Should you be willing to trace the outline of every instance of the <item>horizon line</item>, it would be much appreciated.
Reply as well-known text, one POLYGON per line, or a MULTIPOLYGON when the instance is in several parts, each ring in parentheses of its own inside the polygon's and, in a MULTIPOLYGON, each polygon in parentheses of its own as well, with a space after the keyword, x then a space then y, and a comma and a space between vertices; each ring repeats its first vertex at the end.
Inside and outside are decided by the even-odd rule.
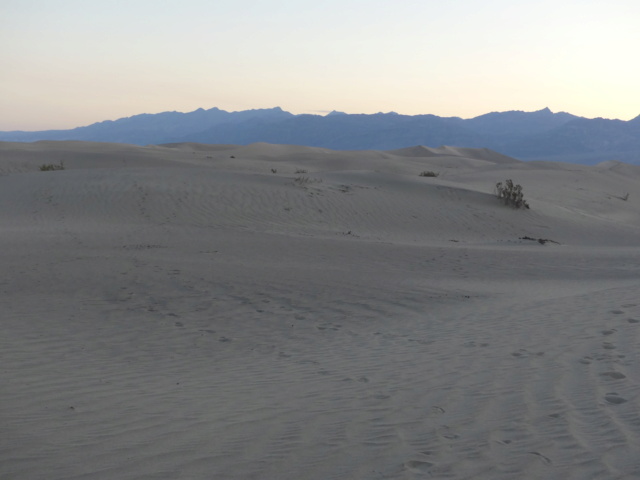
POLYGON ((495 110, 471 117, 451 116, 438 115, 430 113, 408 114, 391 111, 386 112, 380 111, 374 113, 352 112, 346 112, 338 110, 311 110, 300 113, 293 113, 284 109, 280 106, 259 108, 252 108, 241 110, 227 110, 215 106, 208 108, 200 107, 190 111, 166 110, 153 113, 147 112, 138 113, 128 116, 123 116, 112 119, 105 119, 86 124, 65 128, 54 128, 30 130, 2 130, 1 133, 16 133, 20 132, 29 133, 52 131, 64 131, 87 127, 98 124, 108 122, 114 122, 143 115, 157 115, 169 113, 177 113, 186 115, 200 111, 206 111, 217 110, 228 113, 237 113, 261 110, 279 110, 294 116, 311 115, 325 117, 332 115, 394 115, 412 117, 430 115, 442 118, 455 118, 465 120, 469 120, 491 114, 512 113, 535 113, 547 111, 553 114, 565 114, 572 115, 578 118, 593 120, 598 119, 627 122, 639 117, 640 114, 627 120, 600 116, 596 117, 587 117, 576 115, 566 111, 554 111, 547 107, 536 110, 495 110))

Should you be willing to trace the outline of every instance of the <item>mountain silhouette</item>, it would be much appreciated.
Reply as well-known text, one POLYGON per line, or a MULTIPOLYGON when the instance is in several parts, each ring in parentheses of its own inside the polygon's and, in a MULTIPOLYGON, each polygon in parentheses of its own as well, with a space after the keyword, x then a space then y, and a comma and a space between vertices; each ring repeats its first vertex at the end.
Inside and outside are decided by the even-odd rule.
POLYGON ((473 148, 488 148, 522 160, 547 160, 591 164, 609 160, 617 160, 640 165, 640 116, 628 121, 603 119, 589 119, 562 112, 554 113, 547 108, 532 112, 517 111, 493 112, 469 119, 431 115, 403 115, 395 113, 351 114, 334 111, 325 116, 305 114, 297 115, 275 108, 228 112, 217 108, 199 109, 189 113, 169 112, 154 114, 143 114, 66 130, 0 132, 0 141, 76 140, 127 143, 139 145, 190 142, 245 145, 258 142, 312 146, 343 150, 391 150, 420 145, 434 148, 444 145, 473 148))

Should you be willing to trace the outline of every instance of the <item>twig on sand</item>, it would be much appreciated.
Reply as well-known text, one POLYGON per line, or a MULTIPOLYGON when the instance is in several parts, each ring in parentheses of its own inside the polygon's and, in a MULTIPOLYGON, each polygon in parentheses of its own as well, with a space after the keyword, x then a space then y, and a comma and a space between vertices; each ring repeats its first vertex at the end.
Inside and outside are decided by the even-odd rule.
POLYGON ((560 243, 556 241, 549 239, 539 238, 535 238, 527 236, 519 237, 519 239, 523 240, 527 240, 536 241, 541 244, 543 245, 549 242, 554 243, 560 245, 560 243))

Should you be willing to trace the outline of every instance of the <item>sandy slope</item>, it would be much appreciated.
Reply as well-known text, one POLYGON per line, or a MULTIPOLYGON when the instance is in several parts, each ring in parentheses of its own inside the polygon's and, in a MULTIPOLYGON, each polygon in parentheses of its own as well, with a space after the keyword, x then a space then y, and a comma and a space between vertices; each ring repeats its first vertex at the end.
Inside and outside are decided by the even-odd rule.
POLYGON ((419 147, 392 152, 344 152, 279 145, 212 146, 188 144, 146 147, 75 142, 40 142, 32 144, 0 143, 0 286, 2 294, 0 479, 327 479, 332 478, 631 479, 640 477, 640 349, 640 303, 638 296, 640 252, 640 168, 612 162, 593 167, 540 162, 522 163, 486 150, 419 147), (510 177, 523 185, 531 210, 517 211, 503 206, 491 195, 495 183, 510 177), (64 171, 39 172, 38 165, 64 161, 64 171), (554 240, 545 244, 519 238, 524 236, 554 240), (418 176, 427 169, 441 173, 437 178, 418 176))

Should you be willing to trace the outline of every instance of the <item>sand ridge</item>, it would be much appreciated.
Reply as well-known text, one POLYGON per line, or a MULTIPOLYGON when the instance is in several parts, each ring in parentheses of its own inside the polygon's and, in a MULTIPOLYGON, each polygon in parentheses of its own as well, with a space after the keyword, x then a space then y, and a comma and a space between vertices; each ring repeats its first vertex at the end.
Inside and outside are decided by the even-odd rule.
POLYGON ((0 407, 0 478, 58 479, 165 478, 311 479, 340 478, 576 478, 636 478, 640 472, 639 385, 640 304, 637 300, 640 226, 639 168, 615 162, 592 167, 541 162, 522 163, 485 150, 422 147, 398 152, 342 152, 293 146, 214 146, 187 144, 142 147, 78 142, 4 143, 0 143, 2 337, 0 341, 3 401, 0 407), (510 177, 521 184, 532 209, 517 211, 500 204, 493 194, 494 183, 510 177), (64 161, 64 171, 40 172, 39 164, 64 161), (430 169, 437 177, 419 176, 430 169))

